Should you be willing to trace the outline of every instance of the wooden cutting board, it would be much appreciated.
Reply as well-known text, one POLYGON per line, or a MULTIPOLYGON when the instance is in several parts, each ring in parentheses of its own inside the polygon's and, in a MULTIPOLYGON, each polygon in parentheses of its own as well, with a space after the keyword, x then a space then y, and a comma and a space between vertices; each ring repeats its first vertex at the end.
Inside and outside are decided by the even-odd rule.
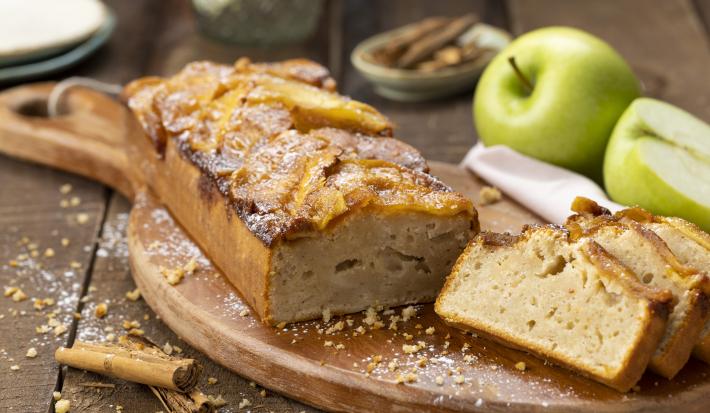
MULTIPOLYGON (((434 313, 431 305, 416 306, 417 314, 405 322, 398 322, 396 331, 389 328, 391 315, 402 315, 402 307, 378 313, 385 327, 375 330, 364 324, 362 315, 298 323, 278 329, 265 326, 256 319, 233 288, 168 213, 141 184, 140 175, 131 168, 124 151, 128 112, 114 100, 92 91, 77 89, 68 94, 63 116, 49 120, 44 109, 51 84, 21 86, 0 94, 0 152, 81 174, 110 185, 134 200, 128 231, 133 276, 147 302, 178 335, 218 363, 273 390, 326 410, 355 412, 416 411, 436 412, 517 410, 613 412, 620 411, 707 411, 710 404, 710 367, 693 359, 672 382, 647 372, 636 391, 625 395, 526 354, 445 326, 434 313), (183 265, 193 258, 198 262, 198 270, 174 287, 167 283, 159 270, 183 265), (404 354, 404 345, 422 345, 415 354, 404 354), (516 369, 515 364, 525 362, 525 370, 516 369)), ((479 209, 482 228, 497 231, 517 231, 524 224, 541 222, 536 216, 508 199, 479 209)), ((468 172, 453 165, 432 162, 432 173, 476 201, 482 182, 468 172)))

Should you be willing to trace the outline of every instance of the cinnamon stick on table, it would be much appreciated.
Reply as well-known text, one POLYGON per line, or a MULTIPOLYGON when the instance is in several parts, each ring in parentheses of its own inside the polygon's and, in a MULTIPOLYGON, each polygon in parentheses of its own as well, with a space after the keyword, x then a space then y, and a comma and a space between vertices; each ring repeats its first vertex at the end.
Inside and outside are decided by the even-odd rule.
POLYGON ((166 355, 159 350, 151 346, 142 346, 136 343, 131 344, 127 347, 115 345, 106 345, 94 344, 76 341, 71 348, 60 348, 55 352, 55 357, 58 362, 72 367, 111 376, 125 380, 187 393, 194 388, 202 370, 201 366, 195 359, 176 359, 166 355))

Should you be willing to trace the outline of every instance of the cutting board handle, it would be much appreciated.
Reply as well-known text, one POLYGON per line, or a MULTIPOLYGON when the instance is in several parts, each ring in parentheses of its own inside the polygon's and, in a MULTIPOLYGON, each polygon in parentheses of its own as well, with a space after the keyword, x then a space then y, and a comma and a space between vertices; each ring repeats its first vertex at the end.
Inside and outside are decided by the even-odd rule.
POLYGON ((132 199, 136 180, 129 165, 125 151, 129 111, 120 103, 104 94, 82 87, 70 88, 63 96, 59 105, 59 115, 49 118, 47 112, 47 100, 56 83, 36 83, 19 86, 0 93, 0 153, 82 175, 110 186, 132 199))

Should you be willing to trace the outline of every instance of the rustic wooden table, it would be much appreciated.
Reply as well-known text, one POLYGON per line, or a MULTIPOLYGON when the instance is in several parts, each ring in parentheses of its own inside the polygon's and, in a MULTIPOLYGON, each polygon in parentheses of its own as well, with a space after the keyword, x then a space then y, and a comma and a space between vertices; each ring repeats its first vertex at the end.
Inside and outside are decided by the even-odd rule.
MULTIPOLYGON (((228 63, 243 55, 259 61, 304 56, 328 65, 340 83, 340 91, 376 107, 398 123, 397 136, 421 149, 427 158, 457 163, 477 138, 471 120, 471 93, 438 102, 415 104, 394 103, 378 97, 349 63, 349 54, 355 44, 373 34, 430 15, 456 15, 472 11, 488 22, 518 34, 540 26, 564 24, 583 28, 607 40, 625 56, 644 83, 647 95, 658 97, 685 108, 710 122, 710 0, 623 0, 573 1, 565 0, 375 1, 349 0, 328 2, 316 35, 305 44, 270 50, 243 48, 215 43, 198 35, 188 0, 106 1, 118 16, 118 27, 109 44, 81 65, 58 75, 57 79, 73 75, 90 76, 104 81, 124 83, 143 74, 170 74, 191 60, 210 59, 228 63)), ((0 286, 18 285, 32 298, 52 297, 57 303, 40 311, 33 308, 32 299, 17 303, 7 297, 0 300, 0 411, 33 412, 51 411, 52 392, 59 389, 72 403, 73 411, 103 412, 116 410, 150 412, 163 409, 147 388, 75 370, 60 370, 53 359, 54 350, 78 338, 90 339, 121 331, 122 320, 139 320, 147 337, 160 344, 168 342, 203 362, 206 367, 202 386, 209 394, 222 394, 229 404, 222 411, 238 411, 240 400, 249 399, 252 411, 300 412, 316 410, 268 391, 261 397, 261 388, 215 364, 177 338, 142 301, 127 301, 125 293, 135 288, 130 273, 124 236, 130 204, 121 196, 99 184, 78 177, 0 156, 0 286), (36 327, 47 323, 50 311, 69 329, 61 335, 36 333, 36 327), (108 302, 109 315, 100 321, 92 315, 97 303, 108 302), (38 351, 36 358, 25 357, 30 346, 38 351), (64 195, 58 188, 70 183, 72 191, 64 195), (85 213, 89 220, 79 225, 77 215, 85 213), (109 383, 111 387, 86 386, 92 382, 109 383), (207 385, 207 377, 217 378, 217 384, 207 385), (53 249, 54 257, 46 256, 47 247, 53 249)))

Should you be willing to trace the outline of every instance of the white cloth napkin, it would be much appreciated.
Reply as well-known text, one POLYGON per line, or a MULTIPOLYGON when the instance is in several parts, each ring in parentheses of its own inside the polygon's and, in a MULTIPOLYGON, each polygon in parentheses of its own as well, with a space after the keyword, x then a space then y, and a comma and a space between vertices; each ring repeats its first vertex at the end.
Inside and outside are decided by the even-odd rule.
POLYGON ((562 224, 571 213, 570 206, 575 196, 583 196, 591 199, 614 212, 625 208, 608 199, 604 191, 593 181, 586 177, 571 171, 523 155, 505 146, 499 145, 488 147, 479 142, 468 152, 461 165, 471 170, 477 175, 550 223, 562 224))

